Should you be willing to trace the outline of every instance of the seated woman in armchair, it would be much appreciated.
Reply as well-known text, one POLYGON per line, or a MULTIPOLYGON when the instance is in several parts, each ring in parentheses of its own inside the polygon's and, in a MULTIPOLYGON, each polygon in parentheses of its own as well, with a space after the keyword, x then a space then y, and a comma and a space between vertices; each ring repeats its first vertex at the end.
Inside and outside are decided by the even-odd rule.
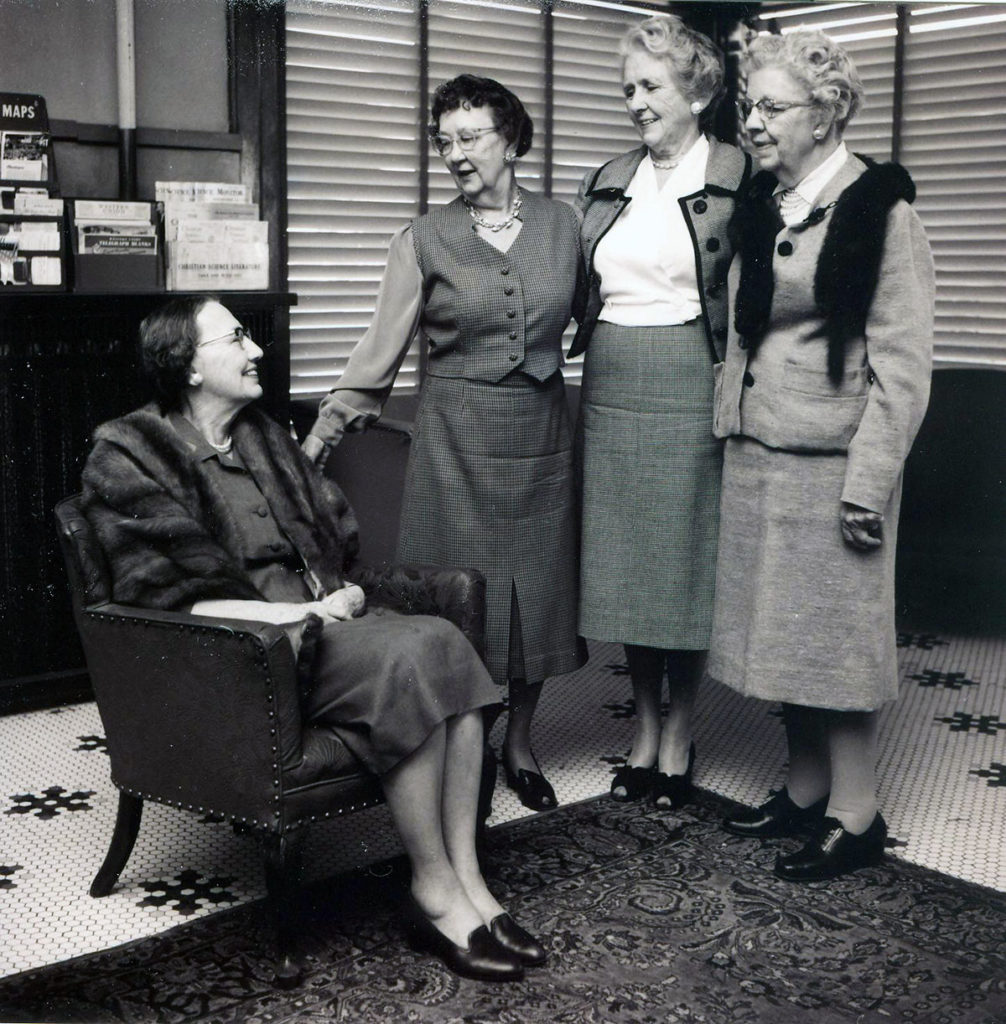
POLYGON ((156 401, 99 427, 84 472, 84 510, 107 556, 116 603, 284 625, 310 674, 302 710, 307 721, 337 736, 368 769, 380 776, 390 811, 412 866, 411 894, 406 907, 414 939, 458 973, 489 980, 519 979, 525 966, 543 962, 545 950, 507 914, 485 886, 474 848, 483 735, 481 708, 498 701, 496 689, 472 645, 452 623, 440 618, 366 608, 366 593, 346 577, 356 553, 356 522, 344 496, 308 460, 288 433, 251 404, 262 394, 257 367, 263 353, 233 315, 212 296, 176 297, 145 319, 140 330, 142 364, 156 401))

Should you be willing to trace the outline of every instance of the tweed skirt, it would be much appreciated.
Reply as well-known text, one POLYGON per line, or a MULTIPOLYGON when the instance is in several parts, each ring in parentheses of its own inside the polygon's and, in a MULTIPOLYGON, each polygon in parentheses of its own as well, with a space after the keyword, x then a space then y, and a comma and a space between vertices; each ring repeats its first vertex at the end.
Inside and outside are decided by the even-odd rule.
POLYGON ((383 775, 417 749, 442 721, 464 712, 499 702, 498 693, 474 648, 461 631, 446 619, 423 615, 405 615, 378 607, 355 619, 325 625, 313 661, 313 683, 305 697, 303 712, 308 721, 328 726, 369 770, 383 775))
POLYGON ((901 485, 899 481, 884 513, 882 547, 860 552, 842 541, 839 513, 847 462, 845 454, 810 454, 774 450, 748 438, 730 438, 726 444, 713 636, 707 674, 745 695, 806 706, 842 710, 873 710, 898 695, 895 622, 894 567, 901 485))
POLYGON ((585 646, 576 633, 577 539, 570 422, 561 373, 541 384, 518 373, 499 384, 430 375, 425 379, 407 471, 397 556, 403 561, 476 568, 487 577, 486 665, 498 684, 517 677, 532 682, 579 668, 586 659, 585 646))
POLYGON ((679 326, 633 328, 598 322, 586 353, 577 440, 582 492, 580 632, 590 638, 671 649, 705 650, 710 638, 718 529, 722 444, 712 434, 713 370, 702 320, 679 326))

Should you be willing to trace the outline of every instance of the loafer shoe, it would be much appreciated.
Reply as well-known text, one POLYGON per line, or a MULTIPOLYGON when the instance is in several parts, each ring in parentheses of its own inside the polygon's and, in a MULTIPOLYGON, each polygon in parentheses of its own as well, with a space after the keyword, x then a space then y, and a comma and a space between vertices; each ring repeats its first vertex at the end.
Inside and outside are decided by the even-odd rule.
POLYGON ((794 854, 777 857, 774 869, 775 876, 786 880, 802 882, 830 879, 879 862, 883 859, 887 828, 883 817, 878 813, 867 830, 859 835, 848 832, 836 818, 825 818, 819 835, 794 854))
POLYGON ((478 980, 496 982, 521 980, 524 975, 523 967, 517 956, 497 942, 486 925, 479 926, 469 934, 467 947, 456 945, 429 920, 411 897, 406 904, 409 944, 415 951, 430 954, 440 959, 450 971, 460 976, 478 980))
POLYGON ((814 829, 823 821, 828 802, 827 795, 804 809, 792 802, 785 787, 757 808, 744 808, 725 818, 722 824, 723 829, 731 834, 752 838, 771 838, 798 835, 814 829))
POLYGON ((491 920, 489 927, 490 933, 499 945, 512 954, 525 966, 541 966, 547 961, 547 953, 543 946, 529 933, 514 921, 509 913, 501 913, 491 920))

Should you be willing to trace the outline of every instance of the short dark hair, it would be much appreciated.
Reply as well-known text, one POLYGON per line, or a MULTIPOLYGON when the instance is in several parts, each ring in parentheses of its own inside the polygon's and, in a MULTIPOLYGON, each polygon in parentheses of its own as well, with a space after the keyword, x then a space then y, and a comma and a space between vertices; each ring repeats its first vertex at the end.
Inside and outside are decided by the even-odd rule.
POLYGON ((491 108, 496 126, 510 144, 515 145, 515 155, 520 158, 531 149, 533 134, 533 123, 520 100, 515 94, 495 80, 470 74, 461 74, 437 87, 431 101, 431 131, 438 131, 441 116, 457 109, 487 106, 491 108))
POLYGON ((206 305, 219 300, 213 295, 187 295, 173 298, 149 314, 141 323, 139 331, 141 366, 145 379, 152 389, 154 397, 163 413, 180 409, 198 339, 197 316, 206 305))

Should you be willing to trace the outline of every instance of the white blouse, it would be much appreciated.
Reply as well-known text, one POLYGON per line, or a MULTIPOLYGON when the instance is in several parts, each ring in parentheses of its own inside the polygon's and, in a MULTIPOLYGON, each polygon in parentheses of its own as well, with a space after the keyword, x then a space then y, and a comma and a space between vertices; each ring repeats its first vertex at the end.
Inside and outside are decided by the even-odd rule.
POLYGON ((623 326, 654 326, 682 324, 701 316, 693 243, 677 199, 703 190, 709 151, 709 141, 702 135, 659 188, 650 155, 644 157, 625 192, 632 199, 595 249, 594 266, 600 277, 600 294, 603 301, 600 320, 623 326))

